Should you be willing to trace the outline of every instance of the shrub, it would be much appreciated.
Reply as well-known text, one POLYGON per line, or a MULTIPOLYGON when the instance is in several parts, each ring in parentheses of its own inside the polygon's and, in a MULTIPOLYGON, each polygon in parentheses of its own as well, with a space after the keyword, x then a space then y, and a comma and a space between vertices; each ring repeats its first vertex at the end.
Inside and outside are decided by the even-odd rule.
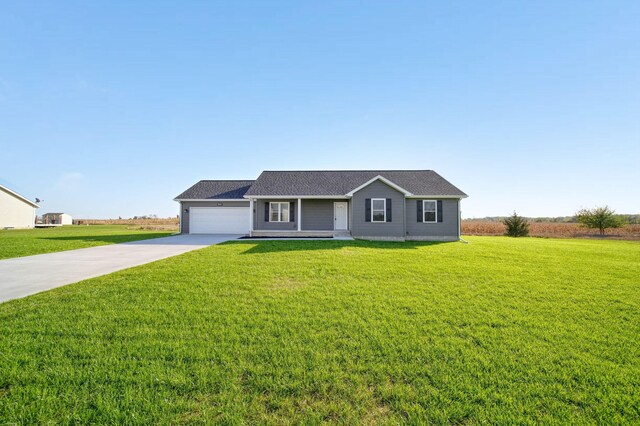
POLYGON ((523 237, 529 235, 529 223, 524 217, 518 216, 516 212, 514 212, 513 215, 504 219, 503 222, 506 227, 506 231, 505 235, 513 237, 523 237))
POLYGON ((601 236, 604 236, 607 228, 619 228, 623 226, 624 222, 620 217, 616 216, 614 211, 607 206, 599 207, 592 209, 582 209, 576 213, 576 218, 581 225, 588 228, 599 229, 601 236))

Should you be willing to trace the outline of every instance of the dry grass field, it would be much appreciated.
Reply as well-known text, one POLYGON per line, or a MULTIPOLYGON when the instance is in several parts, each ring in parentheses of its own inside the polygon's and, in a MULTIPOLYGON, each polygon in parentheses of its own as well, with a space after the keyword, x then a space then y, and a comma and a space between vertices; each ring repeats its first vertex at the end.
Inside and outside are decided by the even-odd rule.
MULTIPOLYGON (((540 222, 530 222, 530 236, 535 237, 564 238, 601 238, 598 233, 598 230, 585 228, 576 223, 540 222)), ((497 236, 504 235, 505 231, 505 226, 501 222, 497 222, 482 220, 463 220, 461 230, 463 235, 492 236, 497 236)), ((617 229, 611 229, 607 230, 605 238, 610 239, 640 240, 640 224, 631 224, 617 229)))
POLYGON ((179 228, 179 219, 176 217, 171 217, 169 218, 162 218, 120 219, 79 219, 74 221, 74 224, 81 225, 127 225, 127 229, 144 230, 156 230, 177 231, 179 228))

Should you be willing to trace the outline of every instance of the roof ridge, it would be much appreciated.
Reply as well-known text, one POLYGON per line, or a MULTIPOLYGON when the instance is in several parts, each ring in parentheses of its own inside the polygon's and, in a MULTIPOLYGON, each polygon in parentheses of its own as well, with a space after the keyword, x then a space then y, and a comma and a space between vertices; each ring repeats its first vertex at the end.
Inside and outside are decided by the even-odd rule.
POLYGON ((255 179, 202 179, 198 182, 255 182, 255 179))
POLYGON ((338 169, 340 170, 332 169, 326 169, 322 170, 265 170, 262 172, 408 172, 429 171, 433 172, 433 169, 338 169))

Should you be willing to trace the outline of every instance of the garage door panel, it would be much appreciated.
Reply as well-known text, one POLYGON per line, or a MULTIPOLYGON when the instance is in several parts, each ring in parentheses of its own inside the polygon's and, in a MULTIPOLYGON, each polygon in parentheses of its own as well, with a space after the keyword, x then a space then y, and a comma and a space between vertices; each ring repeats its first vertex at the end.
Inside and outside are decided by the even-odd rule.
POLYGON ((191 207, 189 219, 189 233, 194 234, 247 234, 249 230, 250 209, 247 207, 191 207))

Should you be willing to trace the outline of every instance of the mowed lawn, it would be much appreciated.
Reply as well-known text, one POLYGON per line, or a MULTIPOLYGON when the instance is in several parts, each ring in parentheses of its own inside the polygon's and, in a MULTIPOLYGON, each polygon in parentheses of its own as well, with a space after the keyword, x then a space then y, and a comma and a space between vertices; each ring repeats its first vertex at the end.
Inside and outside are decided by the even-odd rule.
POLYGON ((0 305, 0 424, 69 423, 150 424, 203 423, 338 423, 533 424, 627 424, 640 422, 640 244, 636 242, 488 237, 471 237, 471 243, 385 243, 338 241, 237 241, 211 247, 0 305))
POLYGON ((0 230, 0 259, 18 257, 90 247, 111 244, 126 242, 171 235, 170 231, 157 231, 130 229, 123 225, 96 225, 82 226, 77 225, 52 228, 21 229, 9 230, 0 230))

